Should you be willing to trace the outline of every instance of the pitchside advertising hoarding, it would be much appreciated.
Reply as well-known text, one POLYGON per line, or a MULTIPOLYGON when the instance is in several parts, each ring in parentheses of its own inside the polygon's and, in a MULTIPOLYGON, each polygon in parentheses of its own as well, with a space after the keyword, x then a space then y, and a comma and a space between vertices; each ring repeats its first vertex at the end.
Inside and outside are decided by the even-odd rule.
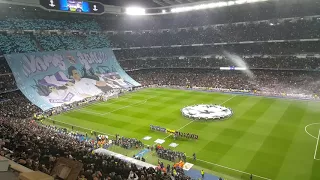
POLYGON ((43 52, 28 53, 8 54, 5 57, 13 73, 18 87, 25 96, 33 103, 43 110, 47 110, 51 108, 77 101, 114 89, 135 87, 136 86, 141 86, 129 76, 126 73, 120 66, 115 57, 112 50, 108 48, 104 48, 100 49, 83 50, 67 51, 43 52))

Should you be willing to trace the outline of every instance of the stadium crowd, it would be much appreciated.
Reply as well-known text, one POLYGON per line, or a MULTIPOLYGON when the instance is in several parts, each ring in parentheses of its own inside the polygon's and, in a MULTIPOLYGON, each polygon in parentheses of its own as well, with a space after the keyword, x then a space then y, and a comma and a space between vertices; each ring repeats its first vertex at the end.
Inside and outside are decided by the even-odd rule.
POLYGON ((170 29, 163 30, 159 32, 159 30, 149 31, 142 31, 131 33, 116 34, 110 37, 110 39, 116 47, 137 47, 160 46, 182 45, 199 44, 224 43, 229 42, 256 41, 282 40, 303 39, 308 39, 319 38, 319 31, 316 27, 320 24, 320 17, 307 17, 309 18, 293 19, 287 20, 267 21, 247 22, 230 24, 210 25, 203 27, 187 27, 176 30, 170 29))
POLYGON ((0 22, 0 30, 21 30, 21 33, 7 33, 5 32, 0 34, 0 48, 3 53, 25 52, 48 51, 60 50, 64 49, 69 50, 109 47, 120 48, 160 46, 183 45, 221 43, 236 43, 246 41, 250 42, 275 40, 280 41, 286 40, 297 41, 300 39, 308 39, 310 40, 320 38, 320 33, 317 27, 320 23, 320 17, 313 16, 308 17, 283 19, 248 22, 201 26, 202 27, 186 27, 175 29, 136 31, 114 31, 111 33, 102 32, 97 22, 88 23, 87 21, 77 21, 61 27, 67 27, 67 30, 77 30, 77 32, 70 31, 62 34, 55 32, 25 32, 22 30, 38 30, 39 28, 43 30, 64 30, 62 29, 55 29, 60 25, 67 22, 56 20, 48 20, 30 19, 8 19, 0 22), (14 23, 14 26, 9 26, 10 23, 14 23), (89 27, 92 32, 87 32, 89 27))
POLYGON ((219 89, 230 89, 247 90, 264 92, 270 95, 289 96, 294 96, 294 94, 298 97, 318 97, 320 94, 319 90, 320 84, 318 80, 320 75, 318 71, 277 71, 265 70, 243 71, 227 71, 215 70, 193 69, 151 69, 129 72, 130 76, 139 82, 144 86, 155 85, 163 86, 163 85, 188 87, 207 87, 219 89))
POLYGON ((251 69, 262 69, 260 68, 269 69, 287 69, 294 70, 292 69, 301 70, 315 70, 319 69, 320 65, 319 57, 312 57, 300 58, 296 56, 270 56, 248 57, 244 57, 234 56, 237 58, 228 58, 224 56, 218 55, 215 57, 179 57, 157 58, 139 59, 119 61, 122 67, 127 70, 145 69, 154 68, 206 68, 219 69, 220 67, 241 66, 241 67, 245 66, 251 69))
POLYGON ((2 117, 13 118, 28 118, 32 116, 33 114, 41 111, 37 106, 33 104, 19 91, 12 91, 14 92, 0 94, 0 103, 1 115, 2 117))
MULTIPOLYGON (((221 24, 212 23, 209 19, 215 19, 207 15, 203 21, 201 16, 194 16, 193 20, 171 22, 181 24, 177 26, 154 22, 164 26, 159 28, 150 24, 143 26, 136 20, 130 23, 141 27, 131 32, 130 26, 119 23, 119 28, 113 28, 112 23, 103 23, 104 18, 77 18, 62 20, 58 18, 9 18, 0 20, 0 46, 1 54, 65 50, 88 49, 108 47, 130 49, 119 49, 114 51, 122 67, 128 71, 129 75, 144 86, 156 85, 160 86, 203 87, 219 89, 227 89, 248 90, 252 92, 265 92, 269 95, 312 97, 318 97, 320 93, 319 72, 320 58, 318 49, 320 45, 320 20, 319 16, 303 16, 312 14, 300 14, 294 11, 295 15, 278 18, 270 17, 257 19, 249 13, 251 17, 244 22, 226 21, 221 24), (239 66, 238 62, 243 62, 251 70, 241 71, 220 71, 219 67, 239 66), (161 46, 171 46, 174 45, 184 45, 175 47, 131 48, 134 47, 161 46), (226 55, 226 51, 239 55, 235 56, 226 55), (244 41, 252 41, 245 43, 239 43, 244 41), (204 44, 221 43, 213 45, 204 44)), ((46 127, 24 119, 42 111, 26 99, 22 93, 18 91, 12 73, 2 56, 0 62, 0 154, 9 158, 31 169, 50 173, 57 158, 65 157, 85 163, 79 177, 93 180, 108 179, 137 179, 146 180, 170 179, 172 175, 178 180, 188 179, 179 168, 175 169, 167 168, 167 172, 162 172, 158 169, 146 168, 139 169, 136 165, 127 163, 114 157, 92 154, 93 144, 82 140, 84 135, 78 134, 69 134, 64 130, 51 127, 46 127)), ((186 159, 184 153, 177 152, 162 148, 156 148, 157 156, 173 161, 186 159)), ((117 136, 115 144, 128 149, 135 147, 143 147, 140 140, 117 136)), ((273 13, 265 13, 258 13, 264 15, 273 13)))
POLYGON ((116 179, 116 180, 129 179, 134 176, 132 179, 145 179, 152 180, 169 179, 173 176, 178 180, 183 180, 190 179, 183 172, 175 169, 171 170, 171 174, 163 172, 159 169, 148 168, 139 168, 134 164, 129 164, 124 161, 111 156, 101 155, 91 153, 94 146, 90 141, 81 141, 79 137, 83 135, 69 133, 64 130, 48 126, 39 125, 33 121, 13 118, 0 118, 0 154, 22 165, 34 170, 39 170, 48 174, 50 173, 55 163, 59 157, 64 157, 82 162, 84 165, 79 175, 81 179, 93 180, 116 179))
POLYGON ((8 91, 17 89, 16 85, 15 80, 12 74, 6 74, 4 75, 0 75, 0 92, 6 92, 8 91))

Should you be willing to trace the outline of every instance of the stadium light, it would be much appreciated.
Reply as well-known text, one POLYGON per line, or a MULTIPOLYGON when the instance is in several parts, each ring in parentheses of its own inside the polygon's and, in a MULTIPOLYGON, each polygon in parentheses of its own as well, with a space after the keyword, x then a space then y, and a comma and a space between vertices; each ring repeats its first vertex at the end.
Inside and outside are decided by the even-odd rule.
POLYGON ((163 9, 162 12, 163 14, 166 13, 166 10, 163 9))
POLYGON ((129 15, 145 15, 146 13, 144 8, 136 7, 129 7, 125 9, 125 13, 129 15))
POLYGON ((172 13, 176 13, 190 11, 197 10, 208 9, 220 7, 224 7, 229 6, 243 4, 249 3, 253 3, 267 1, 269 0, 233 0, 229 1, 222 1, 210 3, 204 4, 200 4, 192 6, 185 6, 173 8, 171 10, 172 13))

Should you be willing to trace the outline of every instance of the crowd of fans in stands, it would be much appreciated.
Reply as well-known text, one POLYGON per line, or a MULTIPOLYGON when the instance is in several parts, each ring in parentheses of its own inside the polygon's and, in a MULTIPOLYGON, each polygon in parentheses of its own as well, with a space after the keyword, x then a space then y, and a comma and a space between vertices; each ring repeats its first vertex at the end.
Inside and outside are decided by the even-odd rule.
MULTIPOLYGON (((134 48, 114 51, 122 67, 129 71, 129 75, 144 86, 155 85, 162 85, 189 87, 207 87, 219 89, 232 89, 268 92, 272 95, 303 94, 314 96, 320 95, 320 74, 317 70, 320 64, 318 50, 320 43, 316 38, 320 38, 320 17, 304 17, 284 19, 214 25, 209 24, 201 27, 190 26, 171 29, 127 32, 114 32, 110 33, 102 32, 103 28, 96 20, 58 20, 11 18, 0 20, 0 49, 3 54, 48 51, 86 49, 109 47, 120 48, 183 45, 175 47, 134 48), (239 66, 238 62, 244 62, 246 67, 252 69, 244 71, 220 71, 219 67, 239 66), (232 58, 226 55, 226 50, 240 55, 232 58), (238 43, 245 41, 269 41, 281 40, 277 42, 256 42, 238 43), (200 44, 211 44, 220 43, 213 46, 200 44), (55 30, 50 32, 44 30, 55 30)), ((134 164, 129 164, 114 157, 92 154, 93 144, 89 142, 83 141, 83 134, 69 134, 64 130, 51 127, 45 127, 24 119, 41 110, 27 100, 22 93, 18 91, 12 73, 2 56, 0 62, 0 107, 1 111, 0 124, 0 154, 9 158, 33 170, 39 170, 49 174, 57 158, 64 157, 80 161, 85 164, 79 176, 96 180, 109 178, 118 180, 125 179, 169 179, 174 176, 178 179, 188 179, 181 170, 168 168, 167 173, 151 168, 138 169, 134 164)), ((173 161, 187 158, 183 153, 177 152, 162 148, 156 148, 157 156, 173 161)), ((142 147, 142 142, 136 139, 116 136, 115 144, 128 149, 142 147)))
POLYGON ((301 94, 313 96, 314 95, 319 95, 320 84, 318 80, 320 76, 319 72, 295 71, 273 71, 257 70, 249 72, 247 71, 229 71, 194 69, 148 69, 150 70, 133 71, 128 74, 144 86, 153 85, 162 85, 181 86, 185 87, 189 86, 194 87, 206 87, 226 89, 251 90, 263 91, 268 92, 272 95, 295 94, 301 94))
POLYGON ((0 92, 5 92, 17 89, 16 85, 15 80, 12 74, 8 74, 4 75, 0 75, 0 92))
POLYGON ((11 118, 0 118, 0 154, 22 165, 34 170, 39 170, 48 174, 50 173, 59 157, 64 157, 82 162, 84 165, 78 177, 89 179, 87 180, 113 179, 120 180, 130 178, 134 175, 134 179, 156 180, 165 179, 171 179, 172 175, 178 180, 190 179, 186 176, 181 171, 171 170, 176 173, 169 174, 164 173, 157 169, 149 168, 143 168, 139 169, 135 164, 129 164, 121 160, 111 156, 101 155, 91 153, 94 145, 91 141, 80 141, 80 134, 71 134, 64 130, 52 127, 48 127, 38 124, 33 121, 11 118))
POLYGON ((157 46, 185 45, 196 44, 206 44, 228 42, 255 41, 283 40, 298 39, 306 39, 319 38, 319 31, 316 27, 320 25, 320 18, 313 18, 285 20, 276 22, 268 21, 249 23, 226 24, 192 28, 194 27, 189 27, 177 30, 162 30, 161 32, 157 31, 148 31, 133 33, 116 34, 110 37, 110 39, 116 47, 134 47, 157 46))
POLYGON ((227 58, 223 56, 218 56, 214 57, 179 57, 157 58, 137 59, 131 60, 127 60, 119 61, 122 67, 127 70, 143 69, 158 68, 213 68, 218 69, 221 67, 228 67, 232 66, 239 67, 239 63, 243 62, 246 64, 241 64, 241 68, 245 65, 247 68, 254 69, 266 68, 275 69, 285 69, 308 70, 314 70, 319 69, 320 65, 320 58, 312 57, 305 58, 301 58, 294 56, 288 56, 272 57, 268 56, 264 57, 244 57, 235 56, 238 58, 227 58))
POLYGON ((0 49, 4 54, 17 53, 44 51, 70 50, 85 49, 91 49, 109 47, 110 43, 106 36, 104 35, 83 34, 81 35, 71 34, 67 35, 47 34, 36 35, 32 34, 0 34, 0 49))
POLYGON ((215 25, 209 25, 201 27, 190 27, 175 29, 170 29, 158 31, 149 31, 105 33, 101 33, 101 29, 96 21, 87 22, 86 20, 73 22, 74 23, 59 20, 29 19, 30 20, 16 19, 9 19, 0 21, 0 29, 7 30, 15 29, 22 30, 65 30, 83 30, 76 32, 71 32, 60 34, 50 32, 44 33, 22 32, 18 33, 2 33, 0 36, 0 48, 3 53, 47 51, 60 50, 65 49, 69 50, 90 48, 113 47, 121 48, 136 47, 161 46, 182 45, 221 43, 231 43, 247 41, 291 40, 320 38, 319 31, 320 17, 307 17, 301 18, 284 19, 275 21, 262 21, 215 25), (90 30, 95 33, 93 35, 85 30, 90 30))
POLYGON ((31 19, 17 18, 7 18, 9 19, 1 20, 0 23, 0 27, 1 29, 10 30, 18 29, 23 30, 87 30, 100 31, 101 29, 99 25, 96 21, 82 20, 71 21, 65 20, 52 20, 35 18, 31 19))
POLYGON ((33 104, 19 91, 15 91, 13 92, 0 94, 0 102, 1 116, 11 118, 15 117, 20 118, 26 118, 30 117, 35 113, 39 112, 40 110, 38 107, 33 104))

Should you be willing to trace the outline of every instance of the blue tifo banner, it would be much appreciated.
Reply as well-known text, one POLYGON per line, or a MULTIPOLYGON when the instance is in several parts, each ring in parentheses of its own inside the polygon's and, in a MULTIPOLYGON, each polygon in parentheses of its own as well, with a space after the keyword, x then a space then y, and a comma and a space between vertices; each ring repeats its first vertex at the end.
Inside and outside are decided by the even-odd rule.
POLYGON ((76 101, 105 92, 112 89, 121 88, 128 88, 141 85, 128 76, 126 73, 120 66, 115 57, 112 50, 108 48, 104 48, 100 49, 83 50, 67 51, 43 52, 28 53, 8 54, 5 57, 14 75, 18 87, 25 96, 33 103, 43 110, 47 110, 51 108, 76 101))

